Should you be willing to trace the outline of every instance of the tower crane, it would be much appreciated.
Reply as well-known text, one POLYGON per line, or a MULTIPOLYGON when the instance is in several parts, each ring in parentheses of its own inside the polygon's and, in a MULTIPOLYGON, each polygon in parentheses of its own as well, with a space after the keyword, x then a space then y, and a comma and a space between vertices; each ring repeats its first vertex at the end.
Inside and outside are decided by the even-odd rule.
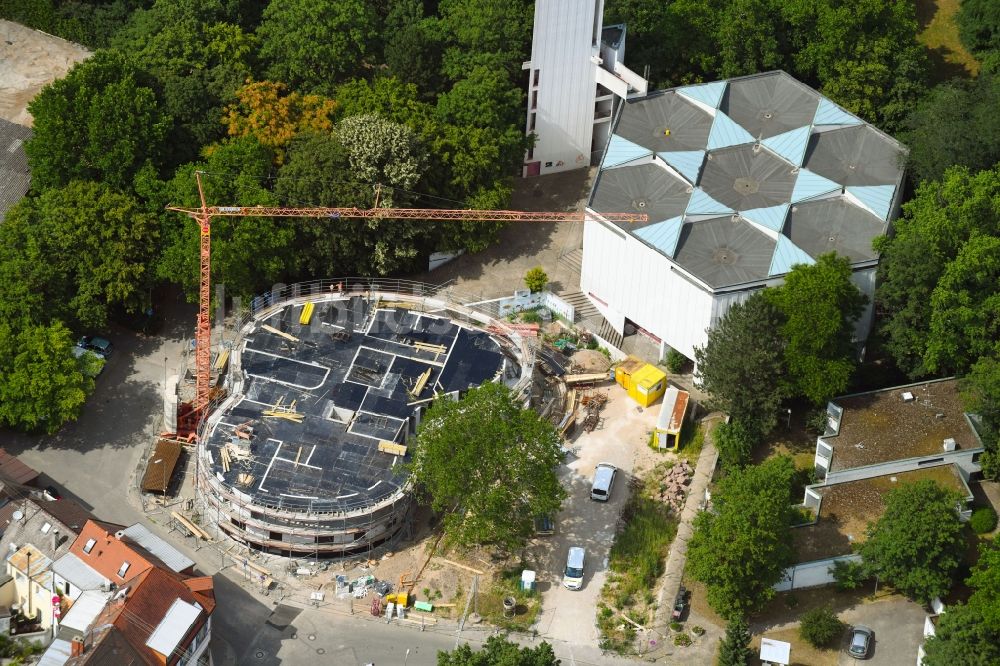
MULTIPOLYGON (((195 424, 203 417, 210 401, 211 347, 210 299, 211 243, 211 221, 217 217, 293 217, 343 219, 403 219, 499 222, 582 222, 587 218, 584 212, 535 212, 503 210, 397 208, 379 207, 377 197, 373 208, 342 207, 209 206, 206 202, 201 177, 204 172, 198 171, 196 175, 200 204, 197 208, 168 205, 167 209, 187 215, 198 224, 200 232, 200 262, 199 307, 197 317, 195 342, 196 372, 196 395, 191 411, 185 416, 195 424)), ((640 213, 601 213, 601 217, 609 221, 633 223, 648 221, 648 215, 640 213)))

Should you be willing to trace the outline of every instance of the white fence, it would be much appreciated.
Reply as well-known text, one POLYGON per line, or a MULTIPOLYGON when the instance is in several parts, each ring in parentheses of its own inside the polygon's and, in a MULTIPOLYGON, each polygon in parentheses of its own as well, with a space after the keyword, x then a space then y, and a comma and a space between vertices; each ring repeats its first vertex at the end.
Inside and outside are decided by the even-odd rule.
POLYGON ((495 307, 498 317, 504 317, 521 311, 539 307, 545 307, 572 323, 575 319, 575 310, 574 306, 552 293, 547 291, 532 293, 528 290, 516 290, 512 296, 488 300, 475 303, 469 303, 468 306, 478 306, 489 305, 495 307))
POLYGON ((786 569, 784 579, 773 586, 778 592, 824 585, 834 582, 832 571, 834 565, 837 561, 854 562, 861 562, 862 556, 854 554, 801 563, 786 569))

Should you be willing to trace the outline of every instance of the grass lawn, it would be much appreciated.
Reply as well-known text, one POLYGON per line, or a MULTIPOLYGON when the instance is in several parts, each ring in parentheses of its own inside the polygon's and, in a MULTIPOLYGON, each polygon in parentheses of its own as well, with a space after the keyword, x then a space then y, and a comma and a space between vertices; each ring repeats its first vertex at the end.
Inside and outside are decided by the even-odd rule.
MULTIPOLYGON (((768 638, 791 643, 791 666, 837 666, 841 652, 836 649, 818 649, 800 638, 797 627, 765 632, 768 638)), ((751 650, 754 655, 758 655, 760 650, 760 642, 761 636, 754 636, 751 642, 751 650)), ((761 663, 756 656, 750 662, 755 666, 761 663)))
POLYGON ((527 565, 503 571, 494 581, 492 585, 484 589, 480 589, 477 602, 479 614, 489 623, 510 631, 529 631, 536 620, 541 607, 540 596, 535 592, 526 592, 520 589, 520 578, 523 568, 536 568, 532 566, 527 565), (510 618, 504 617, 503 598, 510 596, 516 600, 514 617, 510 618))
POLYGON ((960 5, 960 0, 916 0, 917 17, 921 30, 917 36, 918 41, 923 44, 928 50, 932 67, 932 77, 938 82, 957 76, 974 76, 978 74, 980 64, 962 45, 959 38, 955 15, 960 5))

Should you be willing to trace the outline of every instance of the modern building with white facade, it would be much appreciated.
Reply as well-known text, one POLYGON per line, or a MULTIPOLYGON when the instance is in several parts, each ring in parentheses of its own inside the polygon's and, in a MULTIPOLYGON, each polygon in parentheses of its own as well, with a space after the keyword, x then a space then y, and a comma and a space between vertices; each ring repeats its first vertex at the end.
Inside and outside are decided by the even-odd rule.
POLYGON ((541 0, 535 3, 531 59, 522 66, 529 74, 526 134, 535 136, 535 146, 526 154, 523 175, 530 176, 589 167, 593 153, 602 151, 610 134, 610 125, 616 101, 647 91, 647 81, 624 65, 625 25, 603 26, 603 0, 541 0))
MULTIPOLYGON (((886 233, 899 211, 906 147, 785 73, 776 71, 716 82, 680 87, 628 99, 618 108, 587 208, 591 214, 584 231, 581 288, 617 332, 625 334, 638 330, 660 343, 661 354, 672 348, 690 358, 728 308, 763 287, 779 284, 794 265, 812 263, 821 255, 833 251, 851 260, 854 284, 872 299, 879 256, 872 248, 873 239, 886 233), (600 217, 602 212, 645 212, 650 219, 642 224, 609 223, 600 217)), ((857 323, 856 339, 864 342, 872 325, 871 303, 857 323)))

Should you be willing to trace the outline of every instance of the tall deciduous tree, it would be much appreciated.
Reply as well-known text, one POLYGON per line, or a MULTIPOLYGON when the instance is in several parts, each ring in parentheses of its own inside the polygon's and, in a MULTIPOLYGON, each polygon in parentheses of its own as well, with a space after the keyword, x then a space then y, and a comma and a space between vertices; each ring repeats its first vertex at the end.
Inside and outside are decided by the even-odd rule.
POLYGON ((784 350, 786 365, 797 392, 817 404, 823 404, 830 398, 846 389, 854 369, 857 355, 853 342, 854 326, 868 300, 851 281, 850 261, 830 253, 819 257, 814 265, 797 265, 786 275, 784 284, 779 287, 765 290, 764 296, 784 314, 784 323, 780 331, 786 343, 784 350))
POLYGON ((436 401, 421 423, 412 468, 415 480, 427 493, 435 510, 445 513, 444 524, 449 537, 459 544, 494 544, 511 550, 521 546, 532 533, 534 518, 539 515, 556 513, 567 494, 555 473, 560 458, 559 439, 554 427, 532 410, 521 407, 503 384, 489 383, 469 391, 459 402, 442 397, 436 401))
POLYGON ((962 0, 956 18, 960 37, 964 45, 972 52, 982 57, 1000 52, 1000 5, 992 0, 962 0))
POLYGON ((119 190, 129 190, 133 175, 148 161, 159 165, 170 120, 160 109, 151 83, 124 54, 111 50, 100 50, 91 58, 74 66, 65 77, 46 86, 31 102, 28 107, 34 119, 34 134, 25 146, 32 172, 33 186, 37 189, 64 186, 74 179, 99 180, 119 190))
POLYGON ((962 395, 965 409, 981 417, 983 426, 983 441, 985 450, 980 460, 984 476, 994 480, 1000 478, 1000 427, 1000 359, 985 356, 977 361, 962 382, 962 395))
POLYGON ((966 583, 975 590, 966 603, 951 606, 939 617, 935 635, 926 640, 924 663, 928 666, 944 666, 963 665, 976 666, 1000 663, 1000 547, 995 542, 983 541, 980 545, 979 559, 966 583))
POLYGON ((970 80, 956 79, 936 86, 924 97, 915 97, 916 101, 903 124, 903 139, 910 149, 907 166, 915 182, 934 180, 941 180, 950 166, 965 166, 972 172, 993 167, 1000 159, 1000 115, 994 111, 1000 107, 1000 74, 984 71, 977 78, 970 80))
POLYGON ((924 364, 932 371, 967 371, 980 357, 1000 355, 1000 236, 976 236, 970 238, 962 247, 955 259, 948 264, 932 295, 931 301, 932 315, 924 364))
MULTIPOLYGON (((932 296, 948 265, 955 259, 966 242, 973 235, 996 235, 996 220, 1000 213, 1000 168, 972 174, 966 169, 957 167, 948 170, 942 180, 926 182, 918 187, 914 198, 903 206, 903 217, 896 221, 894 238, 880 240, 877 245, 883 254, 877 298, 884 313, 881 329, 888 349, 899 367, 914 377, 927 374, 926 356, 934 309, 932 296)), ((979 301, 993 290, 985 290, 975 296, 979 301)))
POLYGON ((925 604, 935 597, 943 596, 951 587, 954 575, 962 559, 964 544, 961 525, 957 513, 958 494, 931 480, 922 480, 895 488, 886 495, 886 507, 878 521, 868 527, 866 540, 861 545, 860 552, 870 570, 899 591, 925 604))
POLYGON ((709 603, 715 611, 728 620, 743 617, 757 610, 774 595, 773 585, 781 580, 785 569, 793 560, 794 555, 789 528, 792 516, 791 501, 791 484, 795 471, 790 458, 783 456, 768 460, 760 465, 733 471, 722 479, 713 497, 714 510, 698 514, 694 522, 694 531, 688 546, 688 566, 692 576, 707 585, 709 603))
POLYGON ((26 324, 20 328, 13 328, 8 322, 0 322, 0 424, 24 430, 54 433, 67 421, 77 418, 88 393, 93 389, 93 380, 85 376, 72 352, 74 344, 70 331, 58 321, 50 326, 26 324))
POLYGON ((267 75, 271 79, 283 82, 302 92, 317 92, 327 94, 339 83, 352 76, 362 74, 371 63, 371 56, 376 53, 377 17, 372 3, 362 0, 276 0, 268 5, 257 33, 260 43, 259 55, 267 67, 267 75))
POLYGON ((133 197, 112 191, 107 185, 76 180, 65 187, 46 190, 39 197, 25 199, 9 212, 0 232, 0 311, 9 319, 24 318, 39 321, 62 319, 95 328, 106 326, 110 309, 119 306, 131 312, 146 308, 154 278, 150 267, 156 254, 158 231, 156 216, 145 212, 133 197))
POLYGON ((709 331, 706 346, 694 351, 703 388, 710 394, 712 407, 730 413, 733 420, 754 431, 758 436, 768 433, 775 425, 778 407, 788 393, 785 377, 784 340, 780 334, 785 321, 779 309, 760 294, 756 294, 744 303, 733 305, 719 323, 709 331))

